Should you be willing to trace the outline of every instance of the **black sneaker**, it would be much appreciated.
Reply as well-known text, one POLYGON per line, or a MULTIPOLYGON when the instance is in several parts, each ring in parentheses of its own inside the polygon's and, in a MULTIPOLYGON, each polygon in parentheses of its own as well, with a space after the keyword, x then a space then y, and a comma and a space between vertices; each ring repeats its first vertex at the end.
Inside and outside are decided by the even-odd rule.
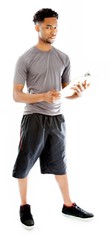
POLYGON ((20 216, 20 220, 23 226, 27 229, 33 229, 34 225, 34 222, 33 217, 31 213, 31 208, 29 204, 25 204, 27 205, 20 206, 20 212, 19 210, 20 216))
POLYGON ((81 218, 91 218, 95 216, 93 214, 86 211, 82 209, 78 206, 77 207, 76 203, 73 203, 73 205, 69 207, 64 205, 63 204, 62 213, 63 213, 70 216, 73 216, 81 218))

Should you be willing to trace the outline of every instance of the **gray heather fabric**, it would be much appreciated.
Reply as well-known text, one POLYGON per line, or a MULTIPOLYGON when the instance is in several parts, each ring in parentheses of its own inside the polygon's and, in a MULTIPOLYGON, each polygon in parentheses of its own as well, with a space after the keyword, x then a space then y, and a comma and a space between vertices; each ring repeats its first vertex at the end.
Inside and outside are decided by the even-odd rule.
MULTIPOLYGON (((57 49, 53 47, 52 48, 51 50, 47 51, 42 51, 33 46, 21 56, 19 58, 16 65, 14 79, 14 83, 19 84, 26 84, 28 93, 33 94, 37 93, 37 94, 46 92, 52 89, 59 91, 61 90, 61 83, 65 83, 70 82, 70 61, 68 56, 64 53, 57 49)), ((61 114, 61 100, 62 99, 58 100, 54 103, 48 103, 44 101, 36 103, 30 104, 26 104, 24 111, 24 115, 28 114, 37 113, 54 116, 55 115, 61 114)))

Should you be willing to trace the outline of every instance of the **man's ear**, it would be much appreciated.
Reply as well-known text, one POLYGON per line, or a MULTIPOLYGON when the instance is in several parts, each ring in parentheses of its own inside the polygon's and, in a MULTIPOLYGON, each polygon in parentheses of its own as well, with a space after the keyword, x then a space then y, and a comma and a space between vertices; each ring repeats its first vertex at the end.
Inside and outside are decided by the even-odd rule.
POLYGON ((35 25, 35 29, 38 33, 39 31, 39 25, 37 25, 39 24, 35 25))

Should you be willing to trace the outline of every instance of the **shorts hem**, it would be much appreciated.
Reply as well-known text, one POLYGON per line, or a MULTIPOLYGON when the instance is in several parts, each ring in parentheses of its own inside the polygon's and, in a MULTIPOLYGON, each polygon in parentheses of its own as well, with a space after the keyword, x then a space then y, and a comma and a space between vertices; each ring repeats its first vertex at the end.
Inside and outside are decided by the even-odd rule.
POLYGON ((67 171, 63 172, 53 172, 45 171, 41 171, 41 174, 46 174, 59 175, 64 175, 68 172, 67 171))
POLYGON ((28 174, 20 176, 21 175, 13 174, 12 177, 18 179, 23 179, 27 177, 28 175, 28 174))

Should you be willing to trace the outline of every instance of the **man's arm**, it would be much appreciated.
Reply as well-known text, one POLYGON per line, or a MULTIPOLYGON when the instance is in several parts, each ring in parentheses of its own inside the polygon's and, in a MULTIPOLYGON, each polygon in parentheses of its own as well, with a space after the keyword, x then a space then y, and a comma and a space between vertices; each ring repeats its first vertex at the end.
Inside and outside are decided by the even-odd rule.
POLYGON ((76 97, 80 96, 81 93, 90 86, 90 83, 87 82, 87 80, 85 80, 81 83, 82 82, 77 82, 76 84, 72 82, 70 83, 63 83, 62 86, 62 96, 65 97, 76 97))
POLYGON ((69 83, 63 83, 62 86, 62 96, 64 97, 79 96, 79 95, 83 90, 82 85, 75 84, 69 83))
POLYGON ((16 102, 27 103, 34 103, 38 102, 45 101, 49 103, 53 103, 54 102, 61 97, 61 93, 56 91, 53 89, 45 93, 35 94, 31 94, 23 92, 24 88, 24 85, 22 84, 14 84, 13 89, 13 97, 16 102))

